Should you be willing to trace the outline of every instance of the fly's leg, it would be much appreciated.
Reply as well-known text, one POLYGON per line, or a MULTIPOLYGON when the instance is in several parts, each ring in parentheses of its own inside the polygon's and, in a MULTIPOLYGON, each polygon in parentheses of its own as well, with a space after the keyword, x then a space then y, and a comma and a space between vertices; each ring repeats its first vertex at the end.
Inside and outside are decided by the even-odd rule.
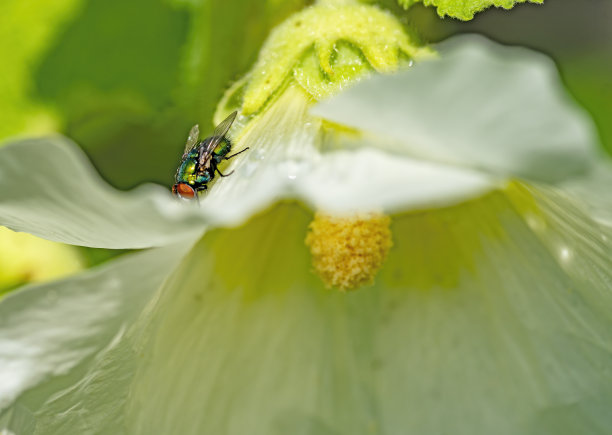
POLYGON ((231 173, 225 174, 221 173, 221 172, 216 166, 215 168, 216 172, 222 177, 227 177, 233 174, 235 172, 233 171, 229 172, 231 173))
MULTIPOLYGON (((211 164, 212 176, 213 174, 213 177, 215 172, 219 174, 222 177, 227 177, 233 174, 234 172, 233 170, 227 174, 223 174, 218 168, 218 163, 216 160, 212 160, 211 164)), ((228 160, 236 156, 249 149, 248 147, 239 152, 227 157, 224 157, 225 160, 228 160)))
POLYGON ((196 191, 195 198, 199 205, 200 199, 200 192, 208 191, 207 190, 208 188, 206 184, 204 184, 196 189, 196 191))
MULTIPOLYGON (((248 150, 250 148, 248 147, 247 147, 242 150, 230 156, 224 157, 225 160, 228 160, 248 150)), ((228 175, 230 175, 229 173, 228 175)))

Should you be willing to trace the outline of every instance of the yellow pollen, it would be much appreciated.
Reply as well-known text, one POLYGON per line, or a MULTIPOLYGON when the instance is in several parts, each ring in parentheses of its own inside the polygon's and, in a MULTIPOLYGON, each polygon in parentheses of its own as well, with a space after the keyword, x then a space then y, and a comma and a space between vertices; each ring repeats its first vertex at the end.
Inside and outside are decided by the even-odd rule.
POLYGON ((346 217, 334 216, 317 212, 310 226, 305 242, 310 249, 313 265, 315 270, 327 287, 332 287, 343 291, 356 289, 373 282, 375 276, 382 265, 392 244, 390 225, 390 218, 385 215, 376 213, 362 214, 346 217))

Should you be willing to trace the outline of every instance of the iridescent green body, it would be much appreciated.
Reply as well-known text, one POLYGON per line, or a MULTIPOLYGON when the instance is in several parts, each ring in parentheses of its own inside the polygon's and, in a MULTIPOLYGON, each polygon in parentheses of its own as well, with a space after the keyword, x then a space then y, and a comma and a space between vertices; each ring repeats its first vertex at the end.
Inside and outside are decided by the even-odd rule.
POLYGON ((231 150, 231 142, 226 138, 222 139, 215 148, 207 159, 202 168, 198 163, 203 146, 205 150, 212 138, 208 138, 201 142, 193 149, 189 153, 182 162, 177 170, 176 179, 176 183, 185 183, 189 185, 196 191, 206 189, 206 185, 214 179, 216 167, 227 155, 231 150))
POLYGON ((172 186, 172 192, 179 197, 186 199, 198 198, 198 193, 208 188, 208 184, 214 179, 216 173, 223 177, 230 175, 233 171, 225 175, 217 168, 222 160, 228 160, 248 149, 248 147, 228 157, 232 144, 226 136, 238 112, 233 112, 222 122, 216 128, 213 135, 199 142, 199 126, 194 126, 190 131, 182 159, 175 176, 176 183, 172 186))

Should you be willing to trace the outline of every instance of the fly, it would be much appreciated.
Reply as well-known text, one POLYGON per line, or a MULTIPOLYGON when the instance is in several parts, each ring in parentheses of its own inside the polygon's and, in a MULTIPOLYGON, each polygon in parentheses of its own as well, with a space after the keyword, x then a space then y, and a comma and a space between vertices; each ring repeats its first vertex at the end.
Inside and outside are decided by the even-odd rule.
POLYGON ((236 110, 216 127, 212 135, 201 141, 199 139, 199 128, 197 124, 190 130, 183 155, 175 177, 175 183, 172 187, 172 193, 181 198, 190 199, 197 198, 200 192, 208 189, 208 185, 214 178, 216 173, 223 177, 230 176, 233 172, 223 174, 217 166, 224 160, 228 160, 249 149, 248 147, 234 154, 229 155, 232 146, 231 142, 226 136, 237 115, 236 110))

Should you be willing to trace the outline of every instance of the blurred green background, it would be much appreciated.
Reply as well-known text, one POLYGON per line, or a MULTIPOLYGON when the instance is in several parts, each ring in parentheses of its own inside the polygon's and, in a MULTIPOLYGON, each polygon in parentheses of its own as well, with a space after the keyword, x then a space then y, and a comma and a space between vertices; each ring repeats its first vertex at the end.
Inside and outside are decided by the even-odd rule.
MULTIPOLYGON (((226 87, 248 70, 269 30, 292 13, 310 3, 306 0, 1 0, 0 10, 0 140, 15 136, 61 133, 71 138, 84 148, 104 178, 117 188, 126 189, 147 181, 170 186, 189 128, 199 122, 205 131, 211 127, 212 109, 226 87)), ((597 123, 604 146, 612 150, 612 4, 609 0, 546 0, 544 5, 521 5, 510 11, 492 9, 480 14, 469 23, 439 18, 433 9, 419 6, 405 12, 392 0, 372 1, 400 16, 406 26, 418 32, 425 41, 434 42, 459 32, 479 32, 505 43, 526 45, 549 54, 557 62, 570 92, 590 112, 597 123)), ((113 254, 101 250, 83 250, 87 265, 96 264, 113 254)))
POLYGON ((0 139, 12 135, 36 134, 58 131, 72 138, 85 149, 103 176, 116 187, 129 188, 146 181, 170 184, 187 132, 194 123, 199 122, 208 128, 215 102, 228 84, 246 70, 255 58, 258 48, 272 26, 303 5, 302 0, 264 1, 112 0, 3 0, 0 10, 0 57, 3 65, 0 83, 0 113, 5 122, 0 123, 0 139))
MULTIPOLYGON (((270 28, 309 2, 302 0, 272 0, 255 2, 242 0, 130 0, 3 0, 0 10, 0 56, 3 66, 0 78, 0 139, 15 135, 39 134, 57 131, 72 138, 85 149, 103 176, 116 187, 129 188, 145 181, 170 184, 188 130, 196 121, 209 128, 213 107, 225 88, 249 68, 270 28)), ((568 87, 577 100, 589 110, 598 124, 603 141, 608 149, 612 147, 612 3, 608 0, 549 0, 543 5, 520 5, 510 11, 490 9, 468 23, 447 18, 440 20, 433 9, 419 6, 405 12, 392 0, 383 0, 381 5, 402 17, 404 23, 421 34, 426 41, 434 42, 459 32, 477 32, 486 34, 501 42, 526 45, 548 53, 557 61, 568 87)))

